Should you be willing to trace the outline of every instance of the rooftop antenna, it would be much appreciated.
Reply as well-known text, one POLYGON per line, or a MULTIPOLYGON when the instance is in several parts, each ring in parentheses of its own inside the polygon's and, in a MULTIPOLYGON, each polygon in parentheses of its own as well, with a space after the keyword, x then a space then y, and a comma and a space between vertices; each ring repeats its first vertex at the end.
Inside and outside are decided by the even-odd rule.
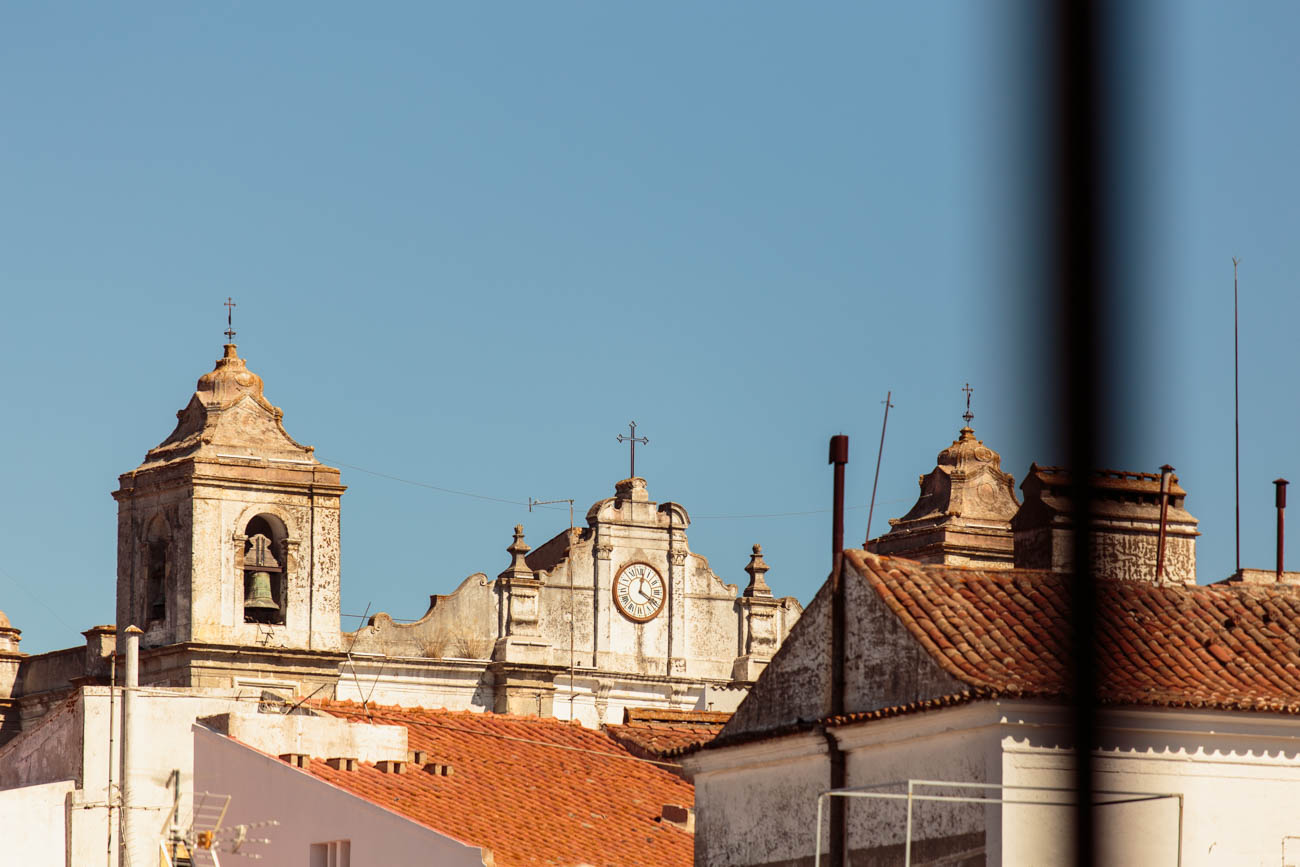
POLYGON ((1240 537, 1240 450, 1239 427, 1239 361, 1238 338, 1238 286, 1237 273, 1240 260, 1235 255, 1232 259, 1234 270, 1234 435, 1235 503, 1236 557, 1236 574, 1241 575, 1240 537))
POLYGON ((237 304, 228 296, 227 300, 224 304, 228 309, 228 327, 225 333, 227 337, 227 343, 233 343, 236 333, 233 329, 232 317, 233 309, 237 304))
POLYGON ((885 408, 875 473, 867 523, 865 549, 871 540, 870 528, 871 528, 873 514, 884 443, 889 409, 893 406, 891 402, 892 390, 887 392, 887 397, 884 402, 885 408))
POLYGON ((197 791, 193 797, 190 824, 184 831, 180 830, 179 816, 181 805, 179 790, 179 771, 173 771, 172 779, 176 784, 173 807, 166 823, 168 829, 160 842, 159 863, 168 867, 205 863, 220 867, 219 853, 261 861, 263 854, 245 850, 245 846, 270 844, 270 839, 250 836, 248 832, 255 829, 279 827, 280 822, 274 819, 235 825, 222 825, 232 796, 197 791))
MULTIPOLYGON (((570 722, 574 721, 574 697, 576 625, 576 619, 575 590, 572 571, 572 557, 566 557, 566 570, 570 589, 568 618, 570 625, 570 655, 569 688, 570 722)), ((535 506, 568 503, 570 523, 569 528, 570 544, 574 528, 574 499, 570 498, 541 501, 529 497, 528 506, 530 514, 535 506)))

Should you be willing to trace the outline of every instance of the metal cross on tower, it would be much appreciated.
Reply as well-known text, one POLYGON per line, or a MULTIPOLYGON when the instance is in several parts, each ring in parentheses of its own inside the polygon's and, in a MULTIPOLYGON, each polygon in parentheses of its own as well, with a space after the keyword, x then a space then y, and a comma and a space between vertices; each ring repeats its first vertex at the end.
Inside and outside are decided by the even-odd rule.
POLYGON ((225 333, 228 339, 228 343, 232 343, 236 333, 233 329, 232 320, 233 307, 237 306, 235 302, 228 296, 227 300, 224 304, 228 309, 228 328, 225 333))
POLYGON ((635 447, 638 442, 642 444, 648 444, 648 437, 636 437, 636 429, 637 425, 635 421, 629 422, 630 435, 626 436, 621 434, 616 437, 619 443, 630 442, 630 477, 635 478, 635 447))
POLYGON ((970 410, 970 406, 971 396, 973 392, 973 388, 967 382, 961 390, 966 393, 966 411, 962 416, 968 426, 973 418, 973 414, 970 410))

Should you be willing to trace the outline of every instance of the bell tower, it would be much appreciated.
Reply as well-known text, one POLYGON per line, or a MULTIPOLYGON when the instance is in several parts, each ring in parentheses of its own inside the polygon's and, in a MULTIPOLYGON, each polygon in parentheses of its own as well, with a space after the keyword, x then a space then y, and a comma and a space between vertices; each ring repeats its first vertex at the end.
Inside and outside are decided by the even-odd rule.
POLYGON ((262 379, 250 370, 231 342, 211 372, 202 375, 173 432, 133 470, 121 476, 118 490, 117 617, 120 632, 132 623, 143 629, 142 675, 151 682, 182 686, 236 687, 242 669, 292 669, 298 682, 316 668, 334 666, 340 642, 339 594, 340 500, 343 490, 337 469, 325 466, 284 430, 282 411, 265 399, 262 379))

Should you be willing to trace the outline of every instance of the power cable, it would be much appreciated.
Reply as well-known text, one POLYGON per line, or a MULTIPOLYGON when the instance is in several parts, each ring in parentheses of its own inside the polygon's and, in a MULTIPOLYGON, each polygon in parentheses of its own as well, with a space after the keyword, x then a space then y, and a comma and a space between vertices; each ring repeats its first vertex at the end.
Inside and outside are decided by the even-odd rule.
MULTIPOLYGON (((339 461, 328 461, 333 464, 370 475, 443 493, 467 497, 489 502, 537 508, 547 508, 558 509, 563 507, 544 505, 455 489, 377 471, 339 461)), ((777 518, 829 514, 832 509, 819 509, 769 513, 729 514, 709 514, 693 516, 693 520, 752 519, 777 518)), ((867 506, 847 506, 846 511, 865 510, 867 506)), ((880 501, 886 504, 907 502, 903 500, 880 501)))

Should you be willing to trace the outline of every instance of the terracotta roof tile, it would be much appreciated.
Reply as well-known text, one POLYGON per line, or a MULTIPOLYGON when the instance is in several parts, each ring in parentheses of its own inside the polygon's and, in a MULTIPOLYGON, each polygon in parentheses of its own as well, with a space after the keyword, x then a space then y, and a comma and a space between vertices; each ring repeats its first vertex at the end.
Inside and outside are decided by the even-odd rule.
POLYGON ((613 738, 634 754, 644 758, 663 759, 702 745, 715 738, 730 718, 731 713, 702 711, 686 711, 628 708, 625 712, 625 722, 621 725, 607 725, 603 728, 613 738))
MULTIPOLYGON (((1212 708, 1300 713, 1300 587, 1225 584, 1205 586, 1161 585, 1135 581, 1108 581, 1098 585, 1100 699, 1103 703, 1212 708)), ((1029 570, 990 571, 929 565, 854 550, 845 552, 847 560, 940 666, 973 689, 969 695, 1062 696, 1066 691, 1067 586, 1065 575, 1029 570)))
POLYGON ((670 823, 658 821, 665 804, 693 806, 693 787, 666 769, 636 758, 610 735, 557 720, 501 714, 374 706, 366 710, 353 702, 313 702, 317 708, 346 719, 407 727, 409 749, 427 751, 430 763, 451 766, 451 775, 438 775, 412 765, 402 774, 383 773, 370 763, 358 763, 355 771, 338 770, 313 759, 305 770, 323 780, 463 842, 491 850, 496 865, 689 865, 693 859, 693 835, 670 823))

